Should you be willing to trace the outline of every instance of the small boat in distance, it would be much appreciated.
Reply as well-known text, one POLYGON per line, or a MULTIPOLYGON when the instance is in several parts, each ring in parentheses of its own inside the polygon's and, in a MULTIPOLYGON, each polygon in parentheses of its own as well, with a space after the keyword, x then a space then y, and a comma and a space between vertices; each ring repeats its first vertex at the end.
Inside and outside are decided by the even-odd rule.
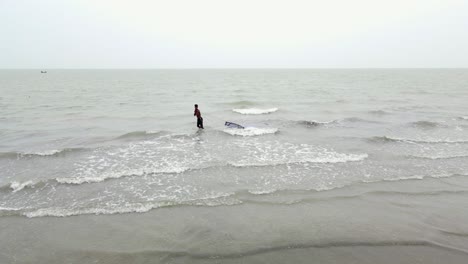
POLYGON ((41 71, 41 73, 47 73, 47 71, 41 71))

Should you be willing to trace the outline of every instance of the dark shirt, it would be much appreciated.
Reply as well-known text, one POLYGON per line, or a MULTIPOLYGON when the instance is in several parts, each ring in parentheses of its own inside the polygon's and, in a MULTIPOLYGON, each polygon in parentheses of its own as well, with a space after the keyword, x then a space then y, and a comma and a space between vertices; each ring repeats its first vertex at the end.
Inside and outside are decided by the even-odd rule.
POLYGON ((197 116, 197 118, 201 118, 201 114, 199 110, 200 109, 195 109, 194 114, 194 116, 197 116))

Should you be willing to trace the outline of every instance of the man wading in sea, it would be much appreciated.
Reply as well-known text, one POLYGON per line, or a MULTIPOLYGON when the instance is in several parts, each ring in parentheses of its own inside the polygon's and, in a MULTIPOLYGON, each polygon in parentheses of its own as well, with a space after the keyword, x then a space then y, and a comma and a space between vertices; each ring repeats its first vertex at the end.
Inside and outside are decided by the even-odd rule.
POLYGON ((193 105, 195 106, 194 116, 198 117, 197 118, 197 127, 203 129, 204 129, 203 124, 203 118, 201 116, 200 109, 199 111, 198 106, 197 104, 193 105))

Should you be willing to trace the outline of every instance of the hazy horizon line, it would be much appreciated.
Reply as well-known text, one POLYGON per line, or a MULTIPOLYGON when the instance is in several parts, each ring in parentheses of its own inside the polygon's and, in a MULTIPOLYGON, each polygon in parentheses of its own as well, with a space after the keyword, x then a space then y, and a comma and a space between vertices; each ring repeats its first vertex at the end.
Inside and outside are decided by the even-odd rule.
POLYGON ((357 70, 361 69, 365 70, 396 69, 468 69, 468 67, 215 67, 206 67, 180 68, 176 67, 172 68, 168 67, 142 68, 119 68, 115 67, 103 68, 49 68, 46 67, 42 68, 0 68, 0 70, 37 70, 41 71, 52 70, 349 70, 357 70))

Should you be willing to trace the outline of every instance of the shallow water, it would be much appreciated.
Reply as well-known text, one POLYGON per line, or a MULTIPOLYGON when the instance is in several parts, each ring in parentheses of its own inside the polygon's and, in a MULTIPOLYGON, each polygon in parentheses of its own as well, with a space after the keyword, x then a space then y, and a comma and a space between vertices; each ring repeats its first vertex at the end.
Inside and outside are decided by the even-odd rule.
MULTIPOLYGON (((287 225, 280 217, 284 210, 299 213, 299 221, 302 209, 310 211, 302 217, 308 220, 316 209, 317 219, 311 221, 323 221, 323 208, 313 205, 298 209, 297 201, 312 199, 310 195, 335 195, 333 191, 344 192, 364 183, 367 193, 379 192, 375 186, 410 186, 394 194, 399 202, 417 211, 421 204, 411 204, 411 191, 439 193, 443 199, 459 201, 448 207, 449 215, 461 208, 468 187, 465 183, 468 172, 468 69, 426 70, 389 69, 385 70, 50 70, 46 75, 34 70, 0 70, 0 217, 5 224, 18 217, 26 225, 31 225, 30 218, 59 217, 68 224, 88 215, 128 217, 133 214, 136 225, 148 221, 148 214, 164 214, 180 206, 189 206, 193 215, 207 213, 211 219, 221 213, 250 215, 250 210, 259 210, 259 214, 271 214, 272 225, 287 225), (197 130, 192 108, 195 103, 199 104, 206 129, 197 130), (245 129, 228 128, 223 125, 226 120, 242 125, 245 129), (254 207, 259 204, 269 203, 272 210, 254 207)), ((359 206, 368 214, 373 210, 387 210, 387 196, 376 195, 372 204, 359 205, 360 201, 340 194, 333 204, 351 216, 344 205, 349 203, 359 206)), ((417 216, 411 217, 396 209, 400 221, 415 224, 407 231, 418 233, 421 227, 417 216)), ((468 250, 468 245, 465 238, 455 243, 457 249, 468 250)), ((439 204, 440 200, 423 200, 424 208, 439 204)), ((264 242, 251 242, 252 249, 272 240, 266 237, 264 242)), ((463 237, 468 226, 462 225, 456 233, 463 237)), ((280 239, 292 239, 299 229, 280 239)), ((103 222, 112 222, 114 218, 98 218, 103 222)), ((184 250, 188 246, 182 243, 178 250, 184 250)), ((388 226, 378 229, 386 234, 388 226)), ((177 231, 178 225, 166 229, 177 231)), ((250 219, 254 225, 256 220, 253 214, 250 219)), ((340 221, 332 221, 334 225, 340 226, 340 221)), ((175 241, 182 238, 165 237, 175 241)), ((224 250, 214 248, 211 253, 224 250)))

